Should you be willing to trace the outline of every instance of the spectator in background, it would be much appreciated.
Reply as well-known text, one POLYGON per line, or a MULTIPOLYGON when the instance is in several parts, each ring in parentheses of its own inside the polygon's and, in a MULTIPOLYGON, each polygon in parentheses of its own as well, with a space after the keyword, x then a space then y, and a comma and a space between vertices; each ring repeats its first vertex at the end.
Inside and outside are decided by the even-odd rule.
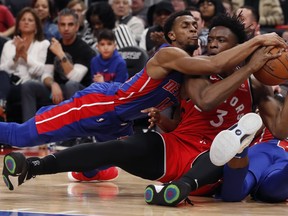
POLYGON ((141 39, 139 45, 142 49, 146 50, 150 56, 164 43, 166 43, 165 39, 164 38, 163 28, 166 21, 169 16, 174 12, 174 8, 170 2, 162 1, 149 7, 149 9, 147 15, 147 19, 150 27, 146 28, 143 33, 142 32, 141 39))
POLYGON ((75 12, 78 16, 79 20, 79 27, 78 36, 80 36, 82 40, 86 42, 87 44, 93 48, 95 48, 94 43, 95 45, 95 40, 92 33, 91 28, 90 28, 85 16, 86 12, 86 6, 83 0, 72 0, 68 3, 67 8, 68 8, 75 12))
POLYGON ((127 25, 123 24, 121 24, 116 27, 115 28, 116 19, 115 15, 111 6, 106 2, 99 2, 91 5, 86 13, 86 18, 93 32, 96 41, 95 45, 96 47, 97 42, 97 38, 100 31, 105 28, 112 30, 113 30, 114 33, 116 38, 117 48, 118 49, 129 46, 137 46, 136 40, 135 39, 131 31, 127 25))
POLYGON ((204 21, 201 14, 200 10, 196 7, 191 6, 186 9, 189 10, 193 16, 196 21, 197 21, 198 27, 197 29, 198 33, 199 46, 197 50, 195 50, 194 55, 202 55, 203 51, 205 53, 207 49, 208 40, 207 35, 203 34, 202 30, 204 26, 204 21))
POLYGON ((2 5, 1 1, 0 3, 0 36, 3 37, 9 37, 14 34, 15 28, 15 19, 13 15, 10 11, 6 6, 2 5))
POLYGON ((231 0, 222 0, 222 3, 226 11, 226 13, 230 15, 231 17, 233 14, 233 5, 231 0))
POLYGON ((98 40, 97 49, 100 53, 91 60, 91 73, 93 82, 120 82, 122 83, 126 81, 128 77, 128 70, 126 66, 126 62, 118 52, 116 48, 116 39, 114 34, 112 30, 104 29, 99 33, 97 41, 98 40))
POLYGON ((185 10, 188 6, 187 1, 185 0, 170 0, 171 3, 175 11, 175 12, 180 11, 181 11, 185 10))
POLYGON ((43 39, 44 38, 40 20, 32 8, 24 8, 18 15, 16 20, 15 35, 13 39, 6 42, 2 51, 1 60, 1 65, 0 80, 0 112, 3 113, 8 96, 12 98, 20 96, 20 86, 32 80, 38 82, 43 72, 47 54, 47 50, 49 46, 49 41, 43 39), (11 96, 11 94, 15 89, 15 94, 11 96))
POLYGON ((33 0, 32 4, 32 8, 34 8, 42 23, 43 33, 44 31, 44 37, 49 40, 51 40, 53 37, 59 40, 61 37, 60 33, 59 33, 57 25, 53 22, 53 21, 56 16, 56 12, 53 0, 33 0))
POLYGON ((236 10, 236 14, 242 17, 240 17, 244 25, 247 35, 249 39, 257 35, 261 34, 260 32, 259 15, 257 11, 253 7, 243 5, 245 6, 242 6, 236 10))
POLYGON ((204 26, 205 28, 209 28, 210 23, 213 18, 218 15, 221 14, 225 13, 225 9, 223 5, 221 0, 200 0, 198 3, 198 7, 202 15, 202 17, 204 20, 204 26))
MULTIPOLYGON (((209 30, 209 26, 212 19, 217 15, 225 13, 225 9, 222 3, 222 0, 199 0, 198 5, 199 10, 204 21, 204 26, 202 29, 201 34, 203 38, 208 37, 209 30)), ((204 44, 201 48, 202 50, 202 54, 205 55, 207 51, 205 47, 205 45, 204 44)))
POLYGON ((132 4, 131 7, 132 11, 132 15, 137 17, 143 20, 145 27, 148 25, 147 22, 147 16, 148 8, 145 4, 145 0, 132 0, 132 4))
POLYGON ((253 7, 259 15, 259 23, 262 29, 263 28, 273 28, 277 25, 281 25, 284 24, 284 17, 283 13, 279 0, 232 0, 233 6, 236 10, 240 7, 244 5, 253 7))
POLYGON ((110 4, 116 16, 116 26, 120 24, 126 24, 131 30, 135 37, 136 42, 139 43, 141 36, 142 32, 143 34, 145 24, 144 23, 141 19, 131 14, 131 10, 132 0, 109 0, 109 4, 110 4))
POLYGON ((30 82, 23 86, 23 116, 24 122, 36 114, 37 107, 37 102, 43 104, 51 99, 54 104, 58 104, 64 100, 69 98, 77 91, 91 84, 91 78, 89 69, 91 60, 95 53, 88 45, 77 36, 79 26, 78 17, 74 12, 69 9, 64 9, 59 13, 58 20, 58 25, 59 31, 62 37, 60 41, 54 38, 51 39, 51 45, 50 45, 45 66, 45 71, 41 78, 43 83, 30 82))

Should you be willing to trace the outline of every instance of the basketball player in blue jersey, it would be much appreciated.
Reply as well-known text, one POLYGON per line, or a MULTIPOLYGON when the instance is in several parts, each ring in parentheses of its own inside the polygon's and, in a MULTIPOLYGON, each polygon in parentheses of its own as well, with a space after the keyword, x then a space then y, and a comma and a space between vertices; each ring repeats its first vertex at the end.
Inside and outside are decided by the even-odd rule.
POLYGON ((155 107, 162 110, 178 102, 179 98, 179 92, 183 78, 183 74, 192 75, 203 74, 216 74, 233 68, 244 60, 258 48, 261 46, 278 46, 285 47, 287 46, 283 39, 274 33, 260 35, 248 41, 229 50, 223 52, 218 55, 207 57, 208 56, 191 57, 190 54, 198 47, 197 23, 189 11, 181 11, 170 16, 165 25, 164 30, 164 34, 167 41, 172 46, 160 49, 147 63, 144 69, 131 78, 123 84, 117 84, 101 83, 93 84, 83 90, 78 92, 70 99, 63 102, 58 105, 43 107, 37 112, 36 116, 21 124, 11 123, 0 123, 0 142, 18 147, 23 147, 34 146, 55 141, 91 135, 95 136, 98 141, 102 141, 114 139, 132 134, 132 121, 146 116, 141 110, 151 107, 155 107))
MULTIPOLYGON (((225 201, 230 202, 234 202, 243 200, 250 194, 253 199, 255 200, 272 203, 288 201, 288 143, 287 139, 280 140, 273 137, 267 129, 264 129, 264 135, 263 136, 266 141, 256 144, 249 148, 247 143, 240 142, 238 135, 230 130, 223 131, 218 134, 213 142, 210 154, 212 161, 218 165, 222 165, 227 162, 227 163, 224 167, 224 172, 223 183, 220 198, 225 201), (226 142, 227 138, 231 140, 235 140, 233 144, 226 142), (222 157, 221 161, 216 159, 222 157), (267 141, 267 132, 269 138, 267 141)), ((239 126, 235 128, 235 130, 239 129, 239 126)), ((286 138, 288 133, 286 132, 286 138)))

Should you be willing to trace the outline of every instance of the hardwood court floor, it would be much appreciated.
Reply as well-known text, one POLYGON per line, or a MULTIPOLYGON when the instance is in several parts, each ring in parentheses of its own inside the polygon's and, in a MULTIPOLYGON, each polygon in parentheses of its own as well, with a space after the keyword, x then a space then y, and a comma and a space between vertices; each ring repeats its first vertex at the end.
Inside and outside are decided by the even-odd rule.
MULTIPOLYGON (((72 183, 67 180, 66 174, 60 174, 39 176, 25 183, 13 191, 9 191, 6 187, 3 181, 0 181, 0 215, 19 215, 23 216, 27 215, 31 216, 33 212, 37 215, 44 215, 44 213, 52 213, 58 215, 95 215, 99 216, 103 215, 107 216, 112 215, 122 216, 133 215, 162 216, 211 215, 215 216, 222 215, 288 215, 288 203, 272 204, 259 203, 252 201, 248 198, 245 201, 237 203, 225 203, 212 198, 196 197, 190 197, 195 206, 183 205, 176 208, 170 207, 152 206, 145 203, 143 197, 143 192, 147 184, 151 183, 151 181, 144 180, 129 174, 121 170, 119 178, 112 182, 100 183, 72 183)), ((48 151, 38 151, 38 149, 33 151, 25 150, 25 155, 45 155, 48 151)), ((2 173, 3 158, 3 154, 0 157, 0 170, 2 173)))

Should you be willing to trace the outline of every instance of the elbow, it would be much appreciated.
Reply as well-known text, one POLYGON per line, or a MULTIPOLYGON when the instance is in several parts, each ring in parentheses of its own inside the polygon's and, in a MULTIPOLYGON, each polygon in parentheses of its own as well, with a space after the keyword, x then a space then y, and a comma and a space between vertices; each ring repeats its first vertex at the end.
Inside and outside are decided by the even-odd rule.
POLYGON ((204 99, 204 100, 197 104, 197 107, 201 109, 201 111, 206 112, 208 112, 214 109, 215 109, 215 104, 213 103, 214 102, 207 99, 204 99))

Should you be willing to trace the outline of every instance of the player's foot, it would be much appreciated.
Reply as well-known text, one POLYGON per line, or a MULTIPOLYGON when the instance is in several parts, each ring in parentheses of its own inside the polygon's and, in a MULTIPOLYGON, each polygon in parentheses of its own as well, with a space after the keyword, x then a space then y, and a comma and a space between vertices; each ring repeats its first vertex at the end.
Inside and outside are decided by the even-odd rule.
POLYGON ((3 179, 6 185, 9 189, 9 190, 13 190, 15 184, 18 184, 19 187, 23 182, 32 178, 33 177, 29 172, 29 164, 25 157, 22 153, 16 152, 12 152, 4 156, 4 165, 2 173, 3 179), (17 183, 13 183, 12 182, 9 177, 17 179, 17 183))
POLYGON ((77 182, 82 181, 91 181, 89 182, 98 181, 110 181, 115 180, 118 176, 119 170, 115 167, 111 167, 104 170, 99 171, 95 176, 91 177, 86 177, 83 172, 68 172, 68 179, 71 181, 77 182))
POLYGON ((252 141, 257 131, 261 128, 262 124, 262 119, 258 114, 252 113, 248 113, 241 118, 238 123, 234 124, 233 126, 226 130, 220 132, 215 138, 212 143, 210 150, 210 158, 213 164, 217 166, 221 166, 225 164, 233 158, 237 153, 241 153, 252 141))
MULTIPOLYGON (((161 205, 166 206, 176 206, 183 201, 187 199, 188 199, 189 194, 191 191, 191 187, 187 184, 183 182, 179 181, 173 181, 169 183, 162 185, 148 185, 145 190, 145 197, 144 197, 147 204, 161 205)), ((189 203, 191 202, 189 199, 189 203)))

